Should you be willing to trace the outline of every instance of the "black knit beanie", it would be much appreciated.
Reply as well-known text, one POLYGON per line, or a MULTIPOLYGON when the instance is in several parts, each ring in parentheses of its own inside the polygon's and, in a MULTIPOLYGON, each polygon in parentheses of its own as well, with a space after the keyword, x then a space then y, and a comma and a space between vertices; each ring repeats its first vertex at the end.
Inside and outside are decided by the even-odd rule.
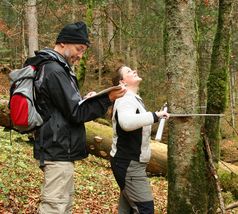
POLYGON ((56 40, 56 43, 64 43, 79 44, 83 44, 89 46, 90 44, 90 42, 88 38, 87 26, 86 25, 84 22, 81 21, 76 23, 66 25, 60 32, 56 40))

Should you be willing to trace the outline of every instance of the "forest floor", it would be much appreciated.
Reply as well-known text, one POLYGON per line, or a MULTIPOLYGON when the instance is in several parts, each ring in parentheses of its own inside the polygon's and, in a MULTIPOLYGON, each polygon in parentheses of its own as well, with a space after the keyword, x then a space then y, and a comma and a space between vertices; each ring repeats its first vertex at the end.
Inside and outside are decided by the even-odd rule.
MULTIPOLYGON (((28 140, 27 135, 20 135, 13 131, 10 142, 10 133, 4 131, 1 127, 0 132, 0 213, 7 214, 16 214, 21 213, 32 214, 37 213, 37 209, 39 202, 40 189, 43 178, 43 174, 38 166, 38 162, 32 158, 32 144, 28 140)), ((119 189, 111 172, 109 162, 106 160, 90 155, 88 158, 81 161, 76 161, 75 174, 75 185, 74 214, 117 214, 117 203, 119 195, 119 189)), ((167 198, 167 181, 165 177, 149 177, 153 192, 155 204, 155 214, 166 214, 167 198)), ((223 140, 222 145, 222 153, 227 159, 234 160, 233 151, 237 158, 237 143, 223 140)), ((234 210, 228 213, 238 213, 238 210, 234 210)))
POLYGON ((223 139, 221 142, 221 157, 223 161, 234 164, 234 165, 238 165, 238 141, 234 140, 227 139, 223 139))
MULTIPOLYGON (((25 135, 20 135, 12 131, 12 139, 10 142, 10 133, 4 131, 1 127, 0 132, 0 213, 7 214, 18 214, 22 213, 27 214, 33 214, 37 213, 37 208, 39 203, 39 199, 41 183, 43 178, 43 174, 38 166, 38 162, 32 158, 32 144, 28 142, 28 137, 25 135)), ((74 214, 117 214, 117 203, 119 196, 119 189, 112 174, 109 163, 107 160, 90 155, 88 158, 81 161, 76 161, 75 172, 75 185, 74 214)), ((165 178, 161 177, 150 177, 150 181, 152 186, 155 202, 156 214, 161 214, 166 213, 167 193, 167 182, 165 178)))

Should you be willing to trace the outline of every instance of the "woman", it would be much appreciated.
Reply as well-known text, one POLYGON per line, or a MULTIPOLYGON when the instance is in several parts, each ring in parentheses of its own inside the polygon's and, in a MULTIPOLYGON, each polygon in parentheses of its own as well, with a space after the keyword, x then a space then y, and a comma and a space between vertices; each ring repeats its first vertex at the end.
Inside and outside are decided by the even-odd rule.
POLYGON ((115 101, 113 109, 112 121, 113 123, 113 141, 112 148, 110 153, 111 157, 111 165, 113 173, 121 191, 120 194, 118 214, 136 213, 143 214, 154 214, 154 205, 152 193, 149 181, 146 174, 146 166, 150 159, 151 153, 150 145, 151 125, 159 120, 160 117, 168 118, 169 114, 165 111, 151 112, 146 111, 142 100, 138 94, 139 85, 142 80, 138 75, 137 71, 125 66, 121 66, 117 71, 116 75, 112 80, 114 85, 123 84, 127 87, 127 91, 125 95, 115 101))

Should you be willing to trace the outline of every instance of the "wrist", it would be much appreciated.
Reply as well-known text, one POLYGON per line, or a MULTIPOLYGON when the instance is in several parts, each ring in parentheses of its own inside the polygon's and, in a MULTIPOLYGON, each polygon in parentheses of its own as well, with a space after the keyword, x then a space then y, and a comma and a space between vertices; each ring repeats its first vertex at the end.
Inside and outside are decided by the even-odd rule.
POLYGON ((152 112, 154 120, 154 124, 155 123, 159 121, 159 116, 158 118, 157 112, 152 112))

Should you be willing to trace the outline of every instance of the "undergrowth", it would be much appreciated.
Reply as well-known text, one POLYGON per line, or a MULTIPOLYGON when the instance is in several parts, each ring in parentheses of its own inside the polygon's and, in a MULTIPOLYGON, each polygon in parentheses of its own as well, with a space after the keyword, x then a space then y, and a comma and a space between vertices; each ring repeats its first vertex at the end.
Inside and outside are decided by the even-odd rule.
MULTIPOLYGON (((12 213, 22 214, 20 213, 29 214, 37 213, 37 209, 40 199, 40 189, 43 178, 43 174, 39 167, 38 161, 34 160, 32 152, 33 145, 29 140, 27 135, 21 135, 15 132, 12 132, 11 142, 10 139, 10 132, 0 129, 0 213, 8 214, 12 213)), ((117 203, 119 196, 119 189, 112 174, 110 167, 109 162, 103 159, 90 155, 89 157, 81 161, 77 161, 75 167, 75 183, 74 214, 112 214, 117 213, 117 203)), ((155 213, 160 214, 166 213, 167 193, 167 183, 165 179, 160 177, 153 177, 150 178, 155 200, 155 213)))

